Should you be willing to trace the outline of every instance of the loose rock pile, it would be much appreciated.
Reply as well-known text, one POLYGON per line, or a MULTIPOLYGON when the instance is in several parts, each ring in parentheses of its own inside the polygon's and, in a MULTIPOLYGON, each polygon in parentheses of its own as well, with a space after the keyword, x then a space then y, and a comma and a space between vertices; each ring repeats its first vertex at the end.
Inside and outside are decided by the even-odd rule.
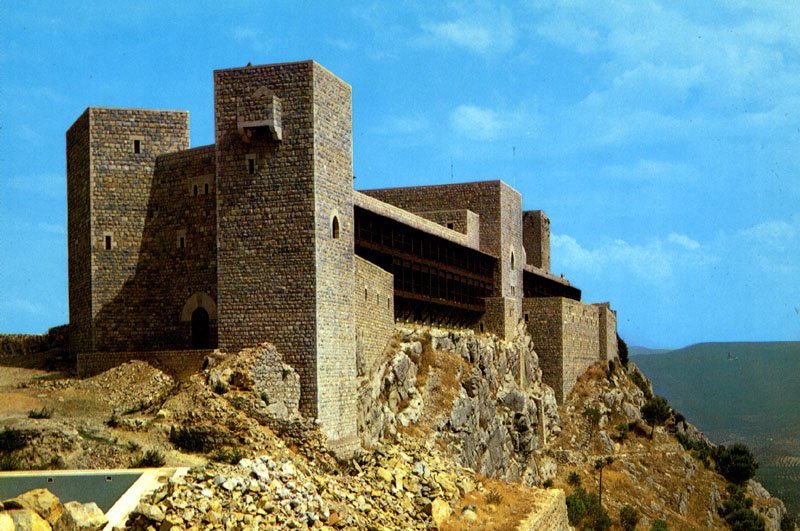
MULTIPOLYGON (((454 464, 433 448, 403 437, 398 444, 382 447, 352 463, 347 471, 335 470, 323 471, 319 463, 312 464, 301 457, 284 452, 241 460, 237 465, 210 464, 190 470, 184 477, 175 478, 140 503, 128 524, 133 529, 169 529, 204 526, 231 528, 296 528, 317 527, 323 529, 351 528, 380 530, 409 529, 425 529, 448 522, 462 522, 466 525, 479 522, 475 506, 461 506, 459 502, 465 495, 486 490, 473 471, 454 464)), ((523 508, 520 518, 527 512, 523 508)))
POLYGON ((94 502, 84 504, 73 501, 62 504, 57 497, 45 489, 36 489, 0 503, 0 530, 9 531, 16 529, 20 530, 43 531, 92 531, 102 529, 108 521, 104 514, 94 502))

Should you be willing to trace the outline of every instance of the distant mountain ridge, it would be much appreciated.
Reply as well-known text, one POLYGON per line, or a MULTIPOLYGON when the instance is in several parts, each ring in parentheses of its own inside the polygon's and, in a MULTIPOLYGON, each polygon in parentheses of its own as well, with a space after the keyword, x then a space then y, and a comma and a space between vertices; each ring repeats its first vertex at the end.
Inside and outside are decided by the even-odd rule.
POLYGON ((670 349, 652 348, 640 346, 628 346, 629 356, 636 356, 657 355, 672 351, 670 349))
POLYGON ((653 381, 656 393, 667 398, 671 406, 695 424, 715 442, 721 444, 743 442, 752 448, 760 464, 757 477, 771 493, 782 498, 791 512, 800 512, 800 342, 796 341, 770 342, 715 342, 701 343, 656 355, 631 355, 630 359, 653 381))

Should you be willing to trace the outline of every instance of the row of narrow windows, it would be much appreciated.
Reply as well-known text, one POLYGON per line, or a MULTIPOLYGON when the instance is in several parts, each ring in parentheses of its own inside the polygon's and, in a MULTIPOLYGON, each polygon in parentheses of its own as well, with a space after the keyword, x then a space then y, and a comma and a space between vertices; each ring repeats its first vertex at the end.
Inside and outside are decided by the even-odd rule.
MULTIPOLYGON (((364 289, 364 301, 367 302, 369 298, 368 288, 366 286, 364 289)), ((380 304, 381 300, 381 296, 379 292, 375 292, 376 298, 376 304, 380 304)), ((391 309, 391 297, 387 297, 386 301, 387 309, 391 309)))
MULTIPOLYGON (((332 222, 331 231, 333 239, 340 239, 340 227, 338 217, 334 215, 332 222)), ((112 250, 113 246, 113 235, 107 233, 104 237, 104 250, 112 250)), ((186 249, 186 236, 182 233, 178 235, 176 242, 179 249, 186 249)), ((208 184, 206 184, 206 191, 207 193, 208 184)), ((197 190, 197 186, 195 186, 195 193, 197 190)))

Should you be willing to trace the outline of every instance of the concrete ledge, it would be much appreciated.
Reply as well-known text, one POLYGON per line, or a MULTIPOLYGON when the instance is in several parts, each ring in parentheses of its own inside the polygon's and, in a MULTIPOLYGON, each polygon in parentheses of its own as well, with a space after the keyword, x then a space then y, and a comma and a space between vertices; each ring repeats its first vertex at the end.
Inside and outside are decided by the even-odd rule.
POLYGON ((130 514, 136 507, 142 498, 146 495, 154 491, 166 480, 173 477, 179 477, 185 475, 189 470, 188 466, 178 468, 141 469, 142 475, 117 501, 109 510, 106 514, 108 521, 103 531, 110 531, 116 528, 123 528, 130 514))

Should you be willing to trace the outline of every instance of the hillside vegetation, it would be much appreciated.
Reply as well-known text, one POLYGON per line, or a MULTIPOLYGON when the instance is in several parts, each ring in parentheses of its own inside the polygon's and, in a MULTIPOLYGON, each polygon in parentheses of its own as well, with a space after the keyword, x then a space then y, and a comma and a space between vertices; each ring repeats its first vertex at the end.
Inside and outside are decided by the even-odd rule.
POLYGON ((635 356, 631 358, 653 381, 656 393, 665 396, 673 407, 701 429, 712 441, 722 444, 741 442, 751 447, 759 462, 757 477, 769 491, 783 499, 791 512, 800 513, 800 342, 770 342, 766 343, 703 343, 655 356, 635 356))

